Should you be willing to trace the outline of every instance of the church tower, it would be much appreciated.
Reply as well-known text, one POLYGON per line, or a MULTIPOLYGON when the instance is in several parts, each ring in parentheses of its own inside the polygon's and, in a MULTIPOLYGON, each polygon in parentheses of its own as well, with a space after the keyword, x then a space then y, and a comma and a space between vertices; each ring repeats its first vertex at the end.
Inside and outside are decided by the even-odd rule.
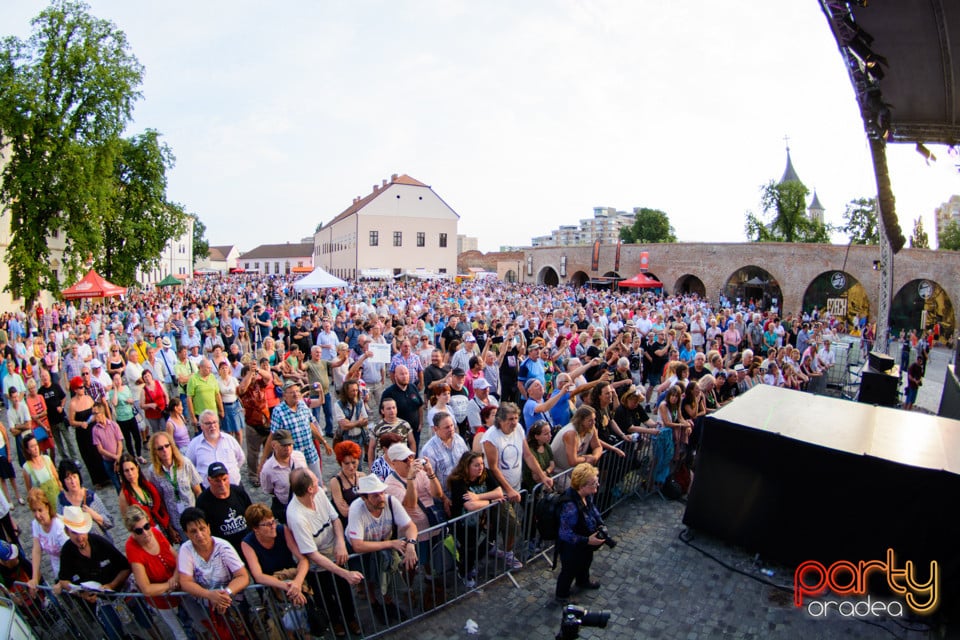
MULTIPOLYGON (((818 198, 816 190, 814 191, 812 200, 807 210, 809 219, 822 225, 824 222, 824 215, 825 211, 818 198)), ((779 183, 780 185, 789 181, 795 181, 803 184, 798 175, 792 163, 789 146, 787 144, 786 149, 786 167, 779 183)))

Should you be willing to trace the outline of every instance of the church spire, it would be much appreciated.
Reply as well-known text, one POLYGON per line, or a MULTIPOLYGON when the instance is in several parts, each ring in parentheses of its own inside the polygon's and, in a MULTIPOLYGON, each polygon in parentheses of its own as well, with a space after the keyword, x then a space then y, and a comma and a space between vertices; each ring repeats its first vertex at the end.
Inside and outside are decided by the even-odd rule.
MULTIPOLYGON (((789 146, 787 143, 786 149, 787 161, 785 170, 780 182, 781 184, 792 180, 793 181, 801 182, 793 166, 790 154, 789 146)), ((785 139, 788 143, 788 139, 786 136, 785 139)))

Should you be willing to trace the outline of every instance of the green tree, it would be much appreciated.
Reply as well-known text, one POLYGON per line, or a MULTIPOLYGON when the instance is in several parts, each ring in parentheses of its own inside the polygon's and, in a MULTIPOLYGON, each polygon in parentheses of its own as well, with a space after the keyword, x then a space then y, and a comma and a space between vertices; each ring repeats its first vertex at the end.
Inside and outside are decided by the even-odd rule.
POLYGON ((840 229, 848 234, 852 244, 865 245, 877 245, 880 243, 876 198, 861 198, 850 201, 847 205, 843 216, 845 223, 840 229))
POLYGON ((922 217, 915 218, 913 231, 910 237, 910 247, 915 248, 929 248, 929 238, 923 227, 922 217))
POLYGON ((629 227, 620 228, 620 239, 626 243, 644 243, 642 244, 676 242, 675 230, 670 223, 668 215, 661 210, 637 206, 634 210, 635 219, 633 224, 629 227))
POLYGON ((779 183, 772 181, 761 188, 761 206, 763 217, 759 217, 748 211, 746 215, 745 230, 748 240, 755 242, 795 242, 828 243, 830 227, 810 219, 806 214, 806 197, 810 192, 803 184, 793 179, 779 183))
POLYGON ((323 222, 319 222, 316 226, 314 233, 314 234, 319 233, 319 232, 323 226, 323 222))
POLYGON ((960 251, 960 223, 956 220, 950 220, 945 226, 943 231, 938 238, 938 248, 947 250, 960 251))
POLYGON ((114 191, 111 205, 101 219, 100 230, 103 240, 102 251, 94 262, 100 273, 113 282, 125 286, 134 284, 138 268, 148 271, 157 265, 162 251, 170 240, 182 235, 186 227, 186 215, 181 206, 166 202, 166 171, 173 166, 174 158, 168 146, 160 141, 157 131, 148 130, 143 134, 116 142, 118 149, 114 166, 114 191))
POLYGON ((113 194, 114 161, 120 149, 116 142, 129 121, 143 73, 141 65, 130 52, 125 35, 110 22, 90 16, 87 5, 69 0, 55 0, 32 21, 33 33, 27 40, 10 37, 0 42, 0 137, 9 155, 0 186, 0 200, 11 213, 10 241, 6 258, 11 277, 4 287, 31 307, 41 289, 59 290, 61 284, 53 277, 48 240, 55 231, 66 237, 65 276, 72 279, 88 255, 98 255, 102 240, 97 223, 110 208, 113 194))
POLYGON ((206 237, 206 227, 197 214, 191 212, 190 216, 194 219, 193 234, 193 251, 194 261, 205 259, 209 254, 209 243, 206 237))

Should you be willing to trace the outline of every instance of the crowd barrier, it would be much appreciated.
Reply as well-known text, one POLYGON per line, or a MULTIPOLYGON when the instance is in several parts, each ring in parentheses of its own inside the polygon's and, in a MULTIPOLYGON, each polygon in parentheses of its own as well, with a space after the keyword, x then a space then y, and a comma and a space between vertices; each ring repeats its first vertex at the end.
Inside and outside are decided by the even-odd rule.
MULTIPOLYGON (((549 490, 541 483, 523 493, 520 503, 499 503, 420 531, 418 548, 420 561, 416 569, 407 571, 394 551, 351 555, 348 567, 364 573, 366 579, 355 587, 325 572, 311 573, 308 581, 314 592, 306 607, 294 607, 280 591, 252 584, 224 616, 215 614, 203 602, 183 593, 148 598, 139 593, 97 593, 95 600, 88 601, 79 594, 56 593, 42 586, 34 597, 21 582, 3 595, 11 599, 21 618, 33 629, 36 639, 117 640, 133 637, 148 639, 308 640, 311 636, 334 637, 334 625, 340 625, 349 637, 373 638, 429 615, 432 611, 459 600, 512 572, 506 552, 512 550, 516 558, 527 564, 552 554, 553 541, 539 539, 535 521, 535 504, 549 490)), ((600 509, 606 513, 631 496, 645 497, 653 493, 652 473, 656 463, 650 439, 645 437, 636 442, 619 443, 622 457, 608 450, 599 463, 601 488, 595 499, 600 509)), ((553 477, 555 491, 569 487, 571 468, 553 477)))

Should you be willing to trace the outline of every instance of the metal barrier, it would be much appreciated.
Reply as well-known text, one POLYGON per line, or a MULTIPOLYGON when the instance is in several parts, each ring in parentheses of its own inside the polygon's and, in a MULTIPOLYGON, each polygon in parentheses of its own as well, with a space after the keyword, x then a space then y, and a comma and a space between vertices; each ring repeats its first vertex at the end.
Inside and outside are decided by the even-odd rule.
MULTIPOLYGON (((548 490, 540 483, 518 503, 502 502, 458 517, 420 532, 418 547, 419 564, 414 570, 404 569, 399 554, 392 551, 350 555, 347 568, 364 573, 364 580, 355 587, 327 572, 311 572, 307 580, 313 591, 306 607, 294 607, 281 592, 261 585, 250 585, 224 615, 216 613, 205 602, 183 593, 149 598, 139 593, 57 593, 42 585, 33 596, 22 582, 9 591, 0 587, 37 638, 118 640, 132 636, 151 639, 307 640, 308 635, 331 637, 335 626, 352 638, 373 638, 420 619, 443 606, 455 602, 503 576, 511 577, 510 553, 521 562, 531 562, 553 550, 553 541, 539 540, 535 522, 535 504, 548 490)), ((605 513, 631 496, 647 496, 654 492, 652 476, 655 463, 650 436, 617 445, 624 457, 607 450, 599 463, 601 488, 596 503, 605 513)), ((567 488, 572 468, 552 477, 556 491, 567 488)))

